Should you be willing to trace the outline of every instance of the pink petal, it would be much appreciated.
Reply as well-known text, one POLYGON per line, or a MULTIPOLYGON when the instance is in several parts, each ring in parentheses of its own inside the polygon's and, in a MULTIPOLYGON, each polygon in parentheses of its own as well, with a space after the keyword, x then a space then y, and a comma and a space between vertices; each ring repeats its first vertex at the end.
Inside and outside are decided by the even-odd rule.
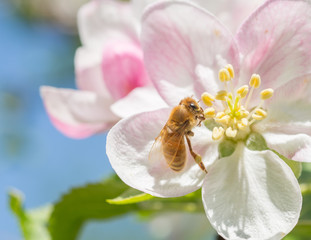
MULTIPOLYGON (((200 0, 188 0, 188 1, 198 5, 212 13, 227 27, 234 33, 242 22, 247 18, 250 14, 263 0, 253 0, 249 1, 241 0, 220 0, 216 1, 200 0)), ((138 16, 142 15, 143 11, 148 5, 152 3, 157 2, 157 0, 131 0, 134 13, 138 16)))
POLYGON ((155 88, 151 87, 141 87, 133 90, 125 97, 117 101, 111 106, 111 110, 118 116, 122 118, 128 117, 135 114, 154 110, 169 107, 163 100, 158 93, 155 88))
POLYGON ((227 27, 234 33, 235 33, 239 26, 250 14, 263 0, 253 0, 249 1, 241 0, 220 0, 216 1, 200 0, 194 0, 192 1, 198 4, 205 9, 206 9, 212 13, 227 27))
POLYGON ((111 95, 114 99, 119 99, 125 97, 129 92, 138 87, 141 87, 149 84, 149 79, 145 71, 145 67, 143 61, 143 55, 142 51, 139 46, 133 43, 129 42, 121 42, 115 41, 105 45, 102 55, 101 69, 102 68, 103 79, 108 90, 111 95))
MULTIPOLYGON (((107 139, 107 146, 106 151, 111 164, 113 168, 122 180, 127 184, 132 187, 155 196, 164 197, 175 197, 184 195, 194 191, 200 188, 205 174, 194 161, 189 153, 185 168, 180 172, 175 172, 171 170, 165 161, 161 152, 159 152, 158 158, 149 158, 149 154, 155 140, 168 119, 170 113, 170 109, 163 109, 150 112, 142 113, 122 120, 113 127, 108 134, 107 139)), ((193 149, 202 156, 205 164, 209 164, 218 157, 217 145, 209 145, 211 138, 209 131, 204 127, 198 127, 192 140, 193 144, 193 149), (198 132, 202 132, 201 136, 198 132), (202 148, 205 151, 201 152, 202 148), (196 144, 199 142, 201 145, 196 144)))
POLYGON ((91 91, 106 97, 107 98, 111 96, 104 82, 103 77, 101 65, 102 57, 102 52, 92 49, 84 47, 81 47, 77 49, 75 57, 75 63, 76 83, 77 87, 82 90, 87 91, 91 91))
POLYGON ((311 70, 311 59, 310 55, 311 51, 311 6, 308 1, 300 0, 295 1, 291 0, 269 0, 247 19, 240 29, 237 35, 237 39, 240 51, 243 55, 243 60, 241 72, 243 72, 241 81, 244 83, 248 82, 252 73, 260 74, 262 81, 262 88, 277 88, 285 84, 292 79, 304 75, 309 74, 311 70))
POLYGON ((238 51, 233 40, 231 33, 209 13, 186 2, 178 1, 167 1, 152 5, 143 15, 142 32, 142 43, 146 67, 149 74, 160 94, 170 105, 176 105, 182 98, 194 94, 198 99, 202 93, 207 90, 212 93, 217 92, 219 82, 215 81, 219 68, 224 67, 225 64, 230 63, 235 67, 237 74, 239 69, 238 51), (197 81, 196 69, 200 64, 212 72, 212 78, 208 81, 197 81), (216 82, 214 89, 210 87, 212 81, 216 82))
POLYGON ((78 13, 78 24, 79 34, 83 45, 90 47, 96 47, 103 45, 106 40, 117 39, 124 39, 138 41, 137 36, 137 26, 138 22, 135 16, 133 15, 130 3, 126 2, 117 1, 109 0, 93 0, 88 3, 82 6, 78 13))
POLYGON ((41 96, 44 102, 44 105, 49 116, 52 122, 57 129, 65 135, 72 138, 83 138, 88 137, 96 133, 104 131, 110 128, 119 119, 111 112, 109 107, 111 103, 109 99, 104 99, 92 92, 80 91, 68 89, 60 89, 44 86, 40 88, 41 96))

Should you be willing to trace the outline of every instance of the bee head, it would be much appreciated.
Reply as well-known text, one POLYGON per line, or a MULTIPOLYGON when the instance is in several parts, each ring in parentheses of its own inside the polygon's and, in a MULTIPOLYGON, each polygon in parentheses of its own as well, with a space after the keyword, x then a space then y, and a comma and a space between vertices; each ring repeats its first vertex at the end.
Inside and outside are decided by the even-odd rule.
POLYGON ((184 105, 190 112, 196 115, 196 114, 200 114, 202 111, 201 107, 200 106, 196 100, 191 97, 187 97, 187 98, 182 99, 180 103, 180 105, 184 105))

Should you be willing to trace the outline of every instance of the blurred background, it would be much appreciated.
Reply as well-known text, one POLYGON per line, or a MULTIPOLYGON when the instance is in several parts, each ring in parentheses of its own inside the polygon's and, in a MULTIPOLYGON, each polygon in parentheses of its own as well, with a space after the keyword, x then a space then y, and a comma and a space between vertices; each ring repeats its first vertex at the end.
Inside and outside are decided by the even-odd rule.
MULTIPOLYGON (((72 187, 80 186, 86 183, 99 181, 113 172, 108 161, 105 151, 106 134, 99 135, 83 140, 73 140, 65 137, 54 128, 50 122, 44 109, 39 93, 39 86, 44 85, 50 85, 56 87, 75 88, 73 59, 76 48, 80 45, 76 27, 76 11, 85 0, 50 1, 46 0, 1 0, 0 5, 0 159, 0 240, 17 240, 22 239, 17 220, 9 210, 7 192, 14 187, 25 193, 25 205, 26 209, 38 207, 56 201, 72 187)), ((131 215, 126 217, 107 222, 91 222, 86 224, 80 236, 79 240, 116 239, 123 239, 129 236, 133 239, 189 239, 191 232, 181 234, 180 230, 187 226, 200 224, 196 233, 197 239, 206 239, 208 222, 205 215, 190 215, 182 220, 177 213, 172 216, 162 216, 153 220, 149 223, 138 222, 136 217, 131 215), (178 227, 173 225, 175 221, 179 221, 178 227)))

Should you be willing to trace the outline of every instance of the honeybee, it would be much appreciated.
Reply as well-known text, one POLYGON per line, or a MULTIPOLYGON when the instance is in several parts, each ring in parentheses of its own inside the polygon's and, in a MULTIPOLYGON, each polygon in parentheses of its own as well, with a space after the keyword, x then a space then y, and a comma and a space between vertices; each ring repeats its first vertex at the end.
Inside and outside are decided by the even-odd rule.
POLYGON ((154 152, 157 151, 155 145, 161 144, 161 150, 166 162, 171 169, 179 173, 184 168, 186 161, 187 157, 185 141, 185 137, 189 148, 190 152, 195 161, 203 171, 207 172, 203 163, 200 155, 193 152, 191 144, 189 137, 194 136, 194 134, 191 130, 196 126, 201 125, 201 121, 205 120, 203 110, 199 105, 197 101, 190 97, 186 97, 180 101, 179 105, 174 107, 170 114, 169 118, 165 125, 162 129, 158 137, 156 138, 154 143, 149 154, 149 159, 154 152))

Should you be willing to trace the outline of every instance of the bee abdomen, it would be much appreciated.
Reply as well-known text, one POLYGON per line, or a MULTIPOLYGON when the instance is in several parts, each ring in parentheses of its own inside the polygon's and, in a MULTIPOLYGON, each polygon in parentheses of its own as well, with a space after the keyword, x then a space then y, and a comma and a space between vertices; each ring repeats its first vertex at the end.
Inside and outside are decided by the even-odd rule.
POLYGON ((186 150, 184 141, 184 137, 180 138, 181 137, 175 138, 174 137, 167 141, 163 149, 163 154, 167 163, 172 170, 176 171, 180 171, 184 168, 186 161, 186 150))

